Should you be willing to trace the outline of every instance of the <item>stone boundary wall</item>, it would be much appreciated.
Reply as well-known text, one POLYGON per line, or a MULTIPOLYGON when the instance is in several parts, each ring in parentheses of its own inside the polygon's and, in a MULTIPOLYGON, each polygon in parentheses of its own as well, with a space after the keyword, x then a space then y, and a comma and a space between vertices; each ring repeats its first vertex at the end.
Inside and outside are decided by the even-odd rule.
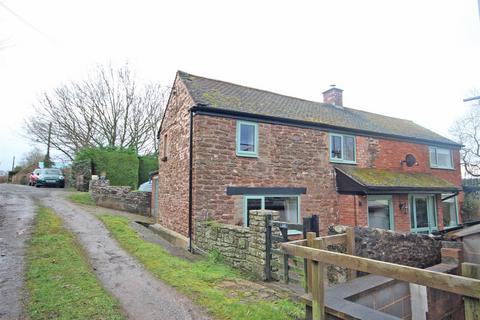
MULTIPOLYGON (((441 262, 441 255, 442 241, 425 234, 403 233, 387 230, 365 227, 355 227, 355 254, 359 256, 387 262, 420 268, 426 268, 437 264, 441 262)), ((334 234, 343 233, 346 228, 342 226, 329 227, 329 234, 334 234)))
POLYGON ((265 280, 266 242, 265 234, 266 230, 266 216, 271 214, 273 220, 278 219, 278 212, 267 210, 255 210, 250 212, 250 227, 245 227, 225 224, 221 224, 213 220, 199 221, 196 222, 195 236, 195 245, 202 250, 207 251, 216 251, 225 263, 252 275, 258 279, 265 280))
POLYGON ((94 200, 96 204, 100 206, 138 214, 146 216, 150 216, 150 212, 151 192, 133 192, 131 186, 110 186, 109 181, 107 180, 91 180, 89 186, 89 191, 93 200, 94 200))
MULTIPOLYGON (((273 220, 278 219, 278 212, 266 210, 250 211, 250 227, 222 224, 214 220, 197 221, 195 225, 195 245, 200 249, 208 252, 216 250, 225 263, 252 275, 258 279, 265 280, 266 242, 265 236, 266 226, 266 215, 272 215, 273 220)), ((442 241, 436 239, 428 235, 420 234, 400 233, 392 231, 365 227, 355 227, 356 255, 373 259, 421 268, 430 267, 441 262, 442 241)), ((346 270, 336 266, 329 266, 327 271, 329 285, 346 282, 346 270)), ((282 261, 280 255, 272 254, 272 275, 274 279, 281 279, 282 261)), ((342 226, 330 226, 328 234, 335 234, 344 233, 346 228, 342 226)), ((345 245, 332 245, 327 248, 332 251, 345 252, 345 245)), ((302 269, 303 265, 299 264, 291 267, 302 269)))

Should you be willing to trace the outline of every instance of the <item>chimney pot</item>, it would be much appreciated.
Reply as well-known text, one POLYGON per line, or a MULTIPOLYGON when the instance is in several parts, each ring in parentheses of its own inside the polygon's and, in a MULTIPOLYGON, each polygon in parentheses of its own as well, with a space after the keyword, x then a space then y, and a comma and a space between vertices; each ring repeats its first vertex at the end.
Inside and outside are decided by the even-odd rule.
POLYGON ((323 93, 323 99, 324 103, 332 104, 335 106, 339 107, 343 107, 343 90, 339 88, 337 88, 335 84, 331 84, 329 89, 324 92, 323 93))

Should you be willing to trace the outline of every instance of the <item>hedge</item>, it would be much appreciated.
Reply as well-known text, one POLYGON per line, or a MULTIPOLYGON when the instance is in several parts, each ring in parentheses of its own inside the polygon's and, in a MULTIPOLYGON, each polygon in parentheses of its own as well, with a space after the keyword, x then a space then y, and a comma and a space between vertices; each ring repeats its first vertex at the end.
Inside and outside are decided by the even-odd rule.
POLYGON ((136 189, 138 185, 138 178, 139 160, 136 154, 133 150, 112 148, 86 148, 78 152, 74 161, 79 161, 88 159, 92 160, 93 174, 100 175, 104 172, 111 185, 116 186, 131 186, 136 189))
POLYGON ((145 156, 139 156, 139 167, 138 174, 139 184, 141 184, 148 181, 149 179, 149 173, 158 170, 158 157, 154 155, 149 155, 145 156))

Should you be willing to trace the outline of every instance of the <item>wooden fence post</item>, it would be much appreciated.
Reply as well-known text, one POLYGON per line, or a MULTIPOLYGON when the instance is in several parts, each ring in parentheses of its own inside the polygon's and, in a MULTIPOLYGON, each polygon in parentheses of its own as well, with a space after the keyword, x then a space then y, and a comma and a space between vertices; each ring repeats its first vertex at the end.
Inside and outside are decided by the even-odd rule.
POLYGON ((272 278, 271 273, 271 269, 272 247, 272 228, 271 224, 272 216, 270 215, 266 215, 265 218, 265 246, 266 244, 265 251, 265 280, 269 282, 272 278))
MULTIPOLYGON (((350 255, 355 255, 355 231, 353 227, 347 227, 346 232, 346 253, 350 255)), ((352 269, 348 269, 347 272, 347 279, 350 280, 354 279, 357 275, 357 271, 352 269)))
MULTIPOLYGON (((307 260, 307 293, 311 293, 312 291, 312 260, 308 259, 307 260)), ((314 232, 307 232, 307 246, 309 247, 313 247, 314 245, 315 237, 316 237, 314 232)))
POLYGON ((311 231, 316 233, 317 238, 318 237, 320 236, 319 227, 319 216, 317 215, 312 215, 311 218, 310 222, 311 226, 311 231))
MULTIPOLYGON (((316 261, 312 261, 312 285, 311 289, 312 295, 312 320, 325 320, 324 289, 324 264, 316 261)), ((321 239, 314 239, 313 242, 313 247, 319 249, 326 250, 326 245, 325 240, 321 239)))
MULTIPOLYGON (((313 216, 311 217, 304 217, 303 220, 303 238, 307 240, 307 236, 308 232, 311 232, 311 221, 313 216)), ((309 275, 308 268, 308 264, 309 266, 307 259, 304 259, 304 269, 305 285, 304 283, 306 293, 311 292, 309 291, 308 280, 308 273, 309 275)))
MULTIPOLYGON (((289 258, 289 254, 285 253, 283 255, 284 276, 284 283, 287 284, 289 283, 289 263, 288 265, 289 258)), ((282 238, 284 242, 288 242, 288 225, 284 226, 286 227, 280 227, 280 231, 282 235, 282 238)))
MULTIPOLYGON (((480 299, 468 297, 464 297, 465 316, 465 320, 480 320, 480 299)), ((480 264, 466 263, 461 263, 461 275, 465 277, 475 278, 476 279, 480 279, 480 264)))

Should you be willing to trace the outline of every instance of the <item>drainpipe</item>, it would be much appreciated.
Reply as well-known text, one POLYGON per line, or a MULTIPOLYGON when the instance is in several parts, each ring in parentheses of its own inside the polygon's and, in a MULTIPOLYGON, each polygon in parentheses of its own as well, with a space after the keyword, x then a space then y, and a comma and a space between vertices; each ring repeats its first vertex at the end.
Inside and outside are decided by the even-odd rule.
POLYGON ((193 193, 193 189, 192 191, 193 185, 192 175, 193 169, 193 157, 192 153, 193 145, 193 120, 194 112, 192 107, 189 111, 190 113, 190 118, 189 141, 189 218, 188 225, 189 247, 189 251, 193 254, 192 238, 193 230, 193 209, 192 205, 193 193))

